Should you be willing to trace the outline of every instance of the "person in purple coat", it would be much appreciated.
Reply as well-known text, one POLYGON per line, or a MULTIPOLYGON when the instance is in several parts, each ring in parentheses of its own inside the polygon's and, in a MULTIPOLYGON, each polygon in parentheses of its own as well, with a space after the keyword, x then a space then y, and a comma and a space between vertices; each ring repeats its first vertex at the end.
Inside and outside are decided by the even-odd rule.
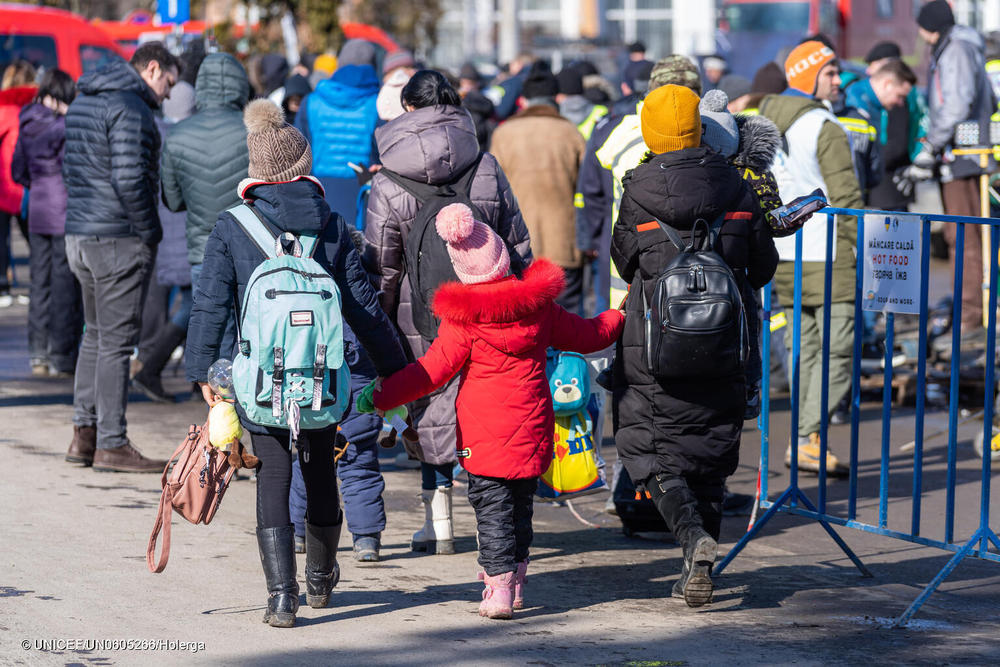
POLYGON ((20 128, 11 168, 13 180, 30 190, 28 213, 31 279, 28 329, 30 362, 33 376, 71 377, 74 373, 83 322, 80 287, 68 265, 65 248, 65 229, 67 194, 62 175, 65 135, 65 114, 76 93, 74 81, 68 74, 58 69, 51 69, 43 76, 35 101, 24 108, 20 115, 20 128))

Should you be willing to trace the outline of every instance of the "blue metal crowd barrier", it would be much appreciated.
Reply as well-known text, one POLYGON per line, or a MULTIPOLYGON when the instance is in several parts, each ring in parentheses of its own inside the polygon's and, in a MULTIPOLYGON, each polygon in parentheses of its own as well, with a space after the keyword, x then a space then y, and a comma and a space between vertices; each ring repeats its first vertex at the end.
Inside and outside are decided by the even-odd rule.
MULTIPOLYGON (((904 625, 963 559, 970 556, 1000 563, 1000 554, 988 552, 989 542, 1000 549, 1000 539, 989 525, 992 427, 994 400, 998 256, 1000 249, 1000 219, 831 208, 825 208, 816 215, 827 215, 826 236, 825 282, 822 328, 822 389, 818 491, 815 505, 799 486, 799 471, 792 463, 789 486, 773 501, 768 500, 770 421, 770 351, 771 287, 764 288, 762 411, 759 421, 761 437, 760 507, 766 511, 715 568, 720 573, 779 511, 817 520, 865 577, 873 575, 833 529, 832 524, 950 551, 956 552, 913 603, 894 621, 897 626, 904 625), (948 423, 945 520, 943 540, 920 535, 921 501, 923 485, 925 404, 927 389, 927 335, 931 221, 987 225, 991 227, 986 339, 985 392, 983 407, 983 440, 979 526, 968 539, 956 542, 954 532, 957 432, 959 418, 960 338, 963 262, 955 262, 948 423), (894 313, 885 313, 885 345, 877 521, 871 524, 858 519, 858 459, 861 386, 862 318, 862 293, 864 262, 864 215, 918 217, 921 225, 920 292, 915 428, 913 449, 912 519, 909 532, 888 528, 888 508, 894 338, 895 330, 894 313), (857 215, 857 254, 852 381, 850 406, 849 492, 846 516, 830 514, 827 507, 827 471, 830 350, 832 264, 834 244, 834 219, 836 215, 857 215)), ((795 238, 794 289, 790 363, 791 373, 791 461, 798 461, 798 421, 799 417, 803 234, 800 229, 795 238)), ((956 224, 955 257, 964 258, 965 224, 956 224)))

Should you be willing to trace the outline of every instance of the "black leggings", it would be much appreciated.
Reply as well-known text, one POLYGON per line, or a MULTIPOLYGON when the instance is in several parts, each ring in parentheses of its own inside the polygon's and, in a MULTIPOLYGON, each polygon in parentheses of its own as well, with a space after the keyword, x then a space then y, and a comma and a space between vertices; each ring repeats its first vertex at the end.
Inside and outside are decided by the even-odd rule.
MULTIPOLYGON (((336 427, 321 430, 300 432, 300 445, 308 444, 309 462, 303 461, 303 448, 298 449, 299 461, 306 489, 307 502, 306 521, 317 526, 333 526, 341 522, 341 513, 333 453, 335 443, 336 427)), ((290 525, 289 499, 292 471, 292 455, 288 447, 288 437, 284 434, 280 439, 270 435, 250 434, 254 453, 260 460, 257 470, 257 528, 276 528, 290 525)))

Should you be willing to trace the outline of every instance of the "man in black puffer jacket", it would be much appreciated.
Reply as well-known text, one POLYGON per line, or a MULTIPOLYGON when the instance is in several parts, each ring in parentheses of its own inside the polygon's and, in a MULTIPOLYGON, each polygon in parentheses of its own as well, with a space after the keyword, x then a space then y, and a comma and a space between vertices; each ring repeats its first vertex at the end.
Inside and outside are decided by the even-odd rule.
POLYGON ((93 466, 95 470, 130 472, 161 472, 166 462, 144 458, 127 438, 125 417, 130 355, 139 337, 142 306, 153 262, 155 247, 162 235, 157 209, 160 137, 153 114, 179 77, 179 62, 157 41, 138 48, 129 64, 119 59, 79 80, 80 93, 68 110, 63 175, 67 190, 66 245, 68 261, 82 288, 86 328, 76 367, 74 393, 74 436, 65 460, 93 466))
POLYGON ((622 278, 630 284, 625 307, 627 318, 613 366, 613 406, 616 446, 630 477, 645 488, 684 550, 684 568, 672 592, 694 607, 708 603, 712 596, 711 567, 717 554, 725 479, 737 469, 745 403, 745 375, 739 370, 719 378, 706 366, 703 376, 666 379, 654 377, 647 367, 644 299, 651 303, 657 279, 678 252, 656 220, 675 230, 685 243, 691 241, 695 221, 723 219, 714 248, 732 271, 741 294, 760 288, 772 278, 779 258, 754 192, 723 156, 703 146, 697 95, 684 86, 667 85, 649 93, 640 114, 643 139, 653 154, 623 178, 624 196, 612 236, 611 256, 622 278))

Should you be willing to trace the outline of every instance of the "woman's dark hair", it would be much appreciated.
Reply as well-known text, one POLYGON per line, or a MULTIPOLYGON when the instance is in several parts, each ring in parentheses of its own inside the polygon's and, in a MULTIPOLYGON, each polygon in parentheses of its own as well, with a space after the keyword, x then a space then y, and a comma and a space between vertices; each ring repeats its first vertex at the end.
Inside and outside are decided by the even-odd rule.
POLYGON ((401 91, 401 101, 403 105, 418 108, 441 105, 461 106, 462 102, 460 96, 442 73, 434 70, 420 70, 415 73, 401 91))
POLYGON ((76 88, 73 78, 65 72, 57 68, 53 68, 45 72, 40 83, 36 99, 41 100, 48 96, 53 98, 68 105, 73 101, 76 95, 76 88))

